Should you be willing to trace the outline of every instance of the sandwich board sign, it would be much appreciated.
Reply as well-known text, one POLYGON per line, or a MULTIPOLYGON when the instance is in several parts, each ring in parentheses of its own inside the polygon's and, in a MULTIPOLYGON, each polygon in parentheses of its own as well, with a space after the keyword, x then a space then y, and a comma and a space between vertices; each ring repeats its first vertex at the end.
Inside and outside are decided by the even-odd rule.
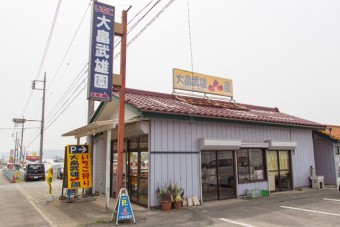
POLYGON ((122 188, 119 193, 119 195, 116 203, 115 206, 114 212, 112 216, 112 220, 114 217, 116 212, 116 226, 118 225, 118 221, 125 220, 129 220, 133 219, 134 223, 136 223, 133 211, 131 205, 127 190, 124 188, 122 188))

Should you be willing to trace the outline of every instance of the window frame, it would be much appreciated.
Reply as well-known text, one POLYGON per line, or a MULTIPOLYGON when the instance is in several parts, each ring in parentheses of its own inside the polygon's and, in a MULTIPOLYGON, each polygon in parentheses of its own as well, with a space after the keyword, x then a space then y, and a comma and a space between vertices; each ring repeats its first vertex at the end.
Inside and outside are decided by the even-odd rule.
POLYGON ((266 163, 266 150, 262 148, 241 148, 240 150, 236 152, 237 164, 237 172, 238 184, 244 184, 258 182, 263 182, 267 181, 267 173, 266 168, 267 170, 266 163), (251 157, 250 154, 252 150, 260 150, 262 154, 263 178, 264 179, 250 179, 251 171, 251 164, 248 164, 253 162, 254 161, 249 158, 251 157), (243 156, 239 156, 241 152, 239 151, 246 151, 247 157, 246 155, 247 161, 247 166, 240 165, 240 157, 245 157, 243 156), (241 179, 240 178, 240 167, 247 167, 247 172, 248 178, 247 180, 241 179))

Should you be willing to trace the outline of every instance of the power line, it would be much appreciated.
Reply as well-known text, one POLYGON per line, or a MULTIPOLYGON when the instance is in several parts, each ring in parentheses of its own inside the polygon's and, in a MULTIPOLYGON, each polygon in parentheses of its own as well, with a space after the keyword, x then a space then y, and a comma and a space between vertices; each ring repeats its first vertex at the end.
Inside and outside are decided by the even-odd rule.
MULTIPOLYGON (((36 77, 36 81, 38 79, 45 61, 47 53, 49 48, 53 33, 54 29, 57 19, 59 13, 59 9, 61 4, 61 0, 59 0, 57 6, 54 16, 51 28, 50 29, 49 35, 45 47, 43 54, 43 56, 40 63, 36 77)), ((30 93, 30 94, 26 103, 23 110, 21 115, 25 115, 24 114, 29 103, 32 97, 33 93, 32 89, 30 93)))
MULTIPOLYGON (((65 102, 61 100, 66 99, 73 86, 74 88, 79 81, 80 75, 84 75, 86 72, 82 74, 82 72, 88 64, 87 62, 86 64, 77 76, 76 78, 63 95, 58 102, 49 113, 48 115, 52 114, 52 112, 60 106, 61 104, 61 107, 57 110, 49 120, 47 124, 49 124, 45 127, 45 131, 58 119, 75 100, 86 87, 86 84, 79 90, 77 94, 75 94, 80 87, 86 80, 86 78, 81 82, 65 102), (63 102, 62 106, 61 103, 61 102, 63 102), (71 99, 73 95, 73 99, 71 99)), ((156 16, 151 19, 133 38, 127 45, 128 46, 136 40, 146 29, 148 27, 176 0, 170 0, 156 15, 156 16)), ((154 7, 162 0, 158 0, 142 17, 142 19, 139 19, 129 30, 130 33, 136 26, 138 24, 145 18, 147 14, 149 14, 154 7)), ((144 8, 137 13, 137 14, 129 23, 136 18, 136 16, 142 12, 147 6, 151 4, 151 0, 144 8)), ((28 147, 38 138, 39 134, 37 134, 31 141, 27 147, 28 147)), ((71 46, 74 40, 72 40, 68 49, 62 61, 63 62, 65 57, 71 46)), ((76 32, 77 33, 81 24, 81 22, 76 32)), ((85 16, 87 11, 89 7, 88 7, 84 15, 85 16)), ((114 57, 116 58, 120 53, 119 53, 114 57)), ((59 71, 60 66, 57 70, 59 71)), ((82 21, 83 21, 84 17, 83 16, 82 21)), ((54 75, 57 75, 58 71, 57 73, 54 75)), ((75 35, 73 38, 74 39, 75 35)))
MULTIPOLYGON (((154 7, 162 1, 163 0, 157 0, 157 1, 144 15, 140 18, 138 20, 131 28, 128 28, 128 35, 142 20, 143 19, 148 15, 146 14, 149 14, 154 7)), ((135 19, 137 15, 138 15, 148 7, 146 6, 149 6, 153 0, 149 2, 143 9, 139 11, 135 17, 128 22, 128 25, 135 19)), ((116 48, 121 42, 120 38, 115 45, 114 48, 116 48)))
POLYGON ((63 100, 70 92, 71 90, 79 80, 80 76, 84 74, 85 73, 81 73, 86 69, 85 74, 87 71, 88 63, 86 63, 74 80, 68 88, 64 93, 57 103, 51 110, 47 115, 48 118, 49 116, 55 109, 59 107, 60 104, 63 100))
MULTIPOLYGON (((148 27, 156 20, 157 20, 160 15, 176 0, 170 0, 156 15, 156 16, 151 19, 140 31, 140 32, 135 35, 127 44, 127 47, 131 45, 147 28, 148 27)), ((120 54, 120 52, 119 52, 115 55, 114 59, 116 59, 120 54)))
POLYGON ((59 72, 60 69, 62 65, 63 64, 66 57, 75 39, 76 35, 77 35, 80 28, 83 22, 86 15, 91 4, 91 0, 87 8, 86 9, 84 14, 79 25, 78 26, 76 31, 68 47, 66 52, 63 57, 61 62, 60 63, 58 68, 52 79, 50 84, 49 85, 47 89, 49 89, 49 87, 53 84, 54 80, 59 72))
POLYGON ((188 15, 188 26, 189 38, 190 48, 191 64, 191 71, 193 75, 194 70, 193 59, 192 43, 191 34, 191 28, 190 24, 191 26, 190 19, 190 11, 189 0, 187 1, 188 15))

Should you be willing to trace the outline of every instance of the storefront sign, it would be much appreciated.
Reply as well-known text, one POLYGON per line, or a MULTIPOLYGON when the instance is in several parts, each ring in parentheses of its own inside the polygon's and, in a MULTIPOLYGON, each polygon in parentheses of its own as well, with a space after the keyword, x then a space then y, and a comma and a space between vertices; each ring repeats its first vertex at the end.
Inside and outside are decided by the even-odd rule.
POLYGON ((111 101, 112 89, 113 56, 114 27, 114 18, 115 8, 112 6, 97 2, 94 2, 92 17, 91 39, 90 42, 89 70, 88 83, 88 100, 107 101, 111 101))
POLYGON ((68 145, 66 149, 67 159, 67 182, 68 180, 67 187, 68 189, 83 188, 87 188, 92 187, 92 181, 91 162, 90 151, 88 145, 68 145))
POLYGON ((217 95, 233 97, 233 91, 232 80, 210 76, 193 72, 191 72, 174 68, 173 71, 173 85, 174 89, 206 93, 217 95))

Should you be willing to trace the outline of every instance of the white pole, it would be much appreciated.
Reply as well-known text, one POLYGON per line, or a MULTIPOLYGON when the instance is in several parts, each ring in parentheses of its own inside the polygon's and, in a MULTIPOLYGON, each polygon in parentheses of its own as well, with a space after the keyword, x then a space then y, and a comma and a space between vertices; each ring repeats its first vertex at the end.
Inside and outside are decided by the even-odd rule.
POLYGON ((109 209, 110 191, 110 158, 111 148, 110 150, 111 144, 111 129, 108 129, 106 135, 107 133, 106 144, 106 185, 105 183, 106 190, 106 194, 105 192, 106 198, 106 204, 105 206, 107 210, 109 209))

